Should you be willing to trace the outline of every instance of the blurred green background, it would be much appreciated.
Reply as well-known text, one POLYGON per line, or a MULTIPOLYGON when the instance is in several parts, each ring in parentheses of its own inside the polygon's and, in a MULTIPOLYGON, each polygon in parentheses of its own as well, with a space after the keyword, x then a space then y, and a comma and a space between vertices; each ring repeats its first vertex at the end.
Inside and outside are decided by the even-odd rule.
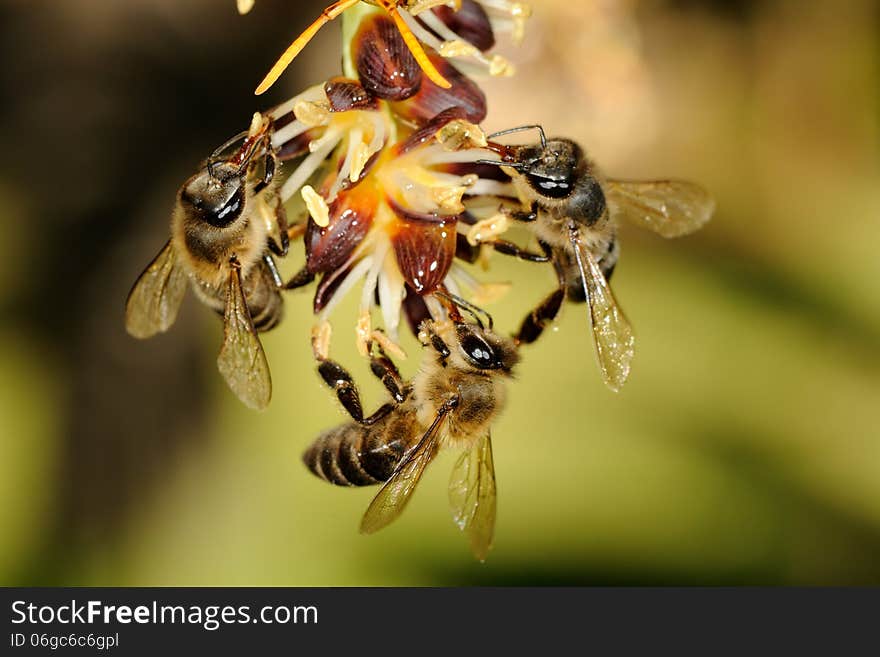
MULTIPOLYGON (((711 225, 694 237, 672 242, 626 228, 614 288, 637 333, 637 355, 630 383, 616 397, 600 384, 582 307, 567 308, 555 331, 527 352, 494 437, 499 496, 497 543, 486 565, 475 564, 445 505, 451 454, 437 458, 403 518, 376 536, 360 537, 357 524, 375 489, 338 490, 309 475, 299 455, 318 432, 344 418, 314 373, 309 351, 310 294, 290 294, 285 323, 264 338, 275 381, 273 404, 263 415, 248 411, 228 393, 214 366, 221 331, 218 319, 190 297, 173 332, 145 343, 132 340, 123 331, 122 310, 129 286, 166 238, 169 212, 177 187, 214 146, 247 125, 251 113, 337 72, 338 28, 329 28, 314 41, 269 98, 254 99, 250 92, 282 47, 321 10, 322 3, 259 0, 252 15, 240 18, 232 0, 6 0, 0 3, 0 139, 0 221, 5 249, 0 264, 0 584, 34 585, 880 584, 880 181, 878 167, 880 8, 876 1, 535 0, 528 40, 512 57, 521 70, 515 79, 489 81, 490 129, 534 122, 582 141, 608 174, 623 177, 683 177, 700 181, 716 194, 719 210, 711 225)), ((483 279, 516 282, 512 294, 490 308, 500 325, 509 328, 554 285, 548 269, 497 257, 483 279)), ((348 325, 352 305, 337 311, 335 354, 346 363, 357 363, 348 325)), ((382 398, 363 366, 354 368, 371 406, 382 398)), ((420 354, 411 339, 405 371, 411 373, 420 354)), ((284 265, 291 272, 302 262, 299 252, 284 265)))

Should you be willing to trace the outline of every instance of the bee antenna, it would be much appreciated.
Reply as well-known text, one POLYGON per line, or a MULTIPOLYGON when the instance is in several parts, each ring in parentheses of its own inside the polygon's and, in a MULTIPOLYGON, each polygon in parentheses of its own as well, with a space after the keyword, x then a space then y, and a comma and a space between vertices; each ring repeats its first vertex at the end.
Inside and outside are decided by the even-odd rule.
POLYGON ((478 326, 482 329, 486 328, 480 317, 481 314, 487 321, 489 331, 494 329, 494 321, 491 315, 485 310, 471 303, 456 295, 445 291, 437 290, 435 294, 453 303, 457 306, 465 310, 475 321, 478 326))
MULTIPOLYGON (((219 180, 222 177, 217 175, 215 167, 219 162, 221 160, 220 155, 225 151, 238 142, 241 141, 249 136, 249 131, 244 131, 229 139, 220 146, 214 150, 208 159, 207 164, 207 168, 208 172, 211 177, 219 180)), ((223 176, 224 180, 227 176, 223 176)))
POLYGON ((519 162, 507 162, 499 160, 489 160, 483 159, 474 161, 474 164, 491 165, 501 167, 508 167, 521 172, 526 170, 526 165, 519 162))
POLYGON ((530 130, 537 130, 539 131, 542 148, 546 148, 547 144, 546 136, 543 128, 541 125, 535 124, 533 125, 529 125, 521 126, 504 130, 488 135, 487 139, 492 139, 507 135, 530 130))

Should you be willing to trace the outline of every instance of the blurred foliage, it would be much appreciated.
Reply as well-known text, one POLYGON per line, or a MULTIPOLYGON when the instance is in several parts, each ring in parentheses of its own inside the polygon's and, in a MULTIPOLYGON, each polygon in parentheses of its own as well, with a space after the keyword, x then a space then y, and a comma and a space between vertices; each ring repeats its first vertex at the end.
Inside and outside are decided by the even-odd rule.
MULTIPOLYGON (((312 437, 344 418, 314 374, 307 337, 311 321, 308 294, 291 294, 284 324, 264 339, 275 382, 274 404, 262 415, 237 404, 214 370, 220 323, 190 298, 173 332, 144 344, 130 340, 122 329, 122 304, 129 286, 163 241, 175 188, 211 147, 242 127, 259 106, 249 92, 287 39, 320 10, 320 4, 262 0, 247 18, 235 16, 234 3, 74 0, 0 4, 0 52, 3 56, 0 135, 14 155, 0 162, 0 221, 8 247, 0 268, 0 578, 3 584, 208 585, 707 584, 880 584, 880 298, 878 146, 879 4, 871 0, 732 2, 642 0, 535 1, 535 19, 513 80, 489 80, 490 128, 535 122, 581 140, 605 170, 616 176, 685 177, 700 181, 718 195, 719 214, 703 233, 674 243, 626 229, 614 287, 638 334, 633 377, 621 395, 612 395, 600 384, 582 307, 567 308, 556 330, 527 352, 494 435, 499 493, 497 545, 485 565, 474 564, 445 507, 451 455, 438 457, 402 519, 375 537, 360 537, 356 524, 375 490, 334 489, 308 474, 298 459, 312 437)), ((554 284, 548 269, 496 256, 485 280, 515 280, 515 291, 490 309, 501 327, 512 327, 554 284)), ((327 29, 285 78, 275 100, 335 72, 337 34, 327 29)), ((348 328, 337 322, 335 353, 345 363, 358 363, 348 328)), ((373 403, 380 392, 361 363, 352 368, 373 403)), ((420 354, 410 338, 405 371, 412 373, 420 354)), ((355 317, 349 305, 336 318, 355 317)))

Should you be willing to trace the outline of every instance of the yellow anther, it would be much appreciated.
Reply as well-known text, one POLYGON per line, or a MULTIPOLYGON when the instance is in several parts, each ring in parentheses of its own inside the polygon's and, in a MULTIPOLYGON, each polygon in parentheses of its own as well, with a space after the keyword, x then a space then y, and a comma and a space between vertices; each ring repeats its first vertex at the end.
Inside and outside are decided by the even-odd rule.
POLYGON ((315 223, 320 227, 326 227, 329 223, 329 208, 324 198, 313 189, 310 185, 305 185, 301 191, 301 195, 308 211, 315 223))
POLYGON ((516 73, 516 69, 512 63, 508 60, 500 55, 495 55, 490 59, 489 72, 491 76, 498 77, 508 77, 512 76, 516 73))
POLYGON ((476 55, 480 52, 475 46, 462 40, 451 40, 442 43, 438 51, 440 55, 446 58, 455 57, 466 57, 476 55))
POLYGON ((436 203, 444 214, 459 214, 466 210, 461 199, 469 187, 463 186, 438 186, 431 188, 432 200, 436 203))
POLYGON ((524 40, 525 34, 526 23, 532 14, 532 10, 529 5, 522 3, 513 3, 511 10, 511 15, 513 19, 513 25, 512 38, 514 43, 518 45, 524 40))
POLYGON ((427 10, 440 6, 447 6, 452 5, 452 8, 457 12, 461 6, 461 0, 455 0, 451 3, 450 0, 406 0, 403 6, 410 14, 415 16, 427 10))
POLYGON ((259 133, 263 129, 264 125, 264 118, 260 112, 255 112, 252 117, 252 120, 249 129, 249 136, 253 137, 259 133))
POLYGON ((480 306, 493 303, 501 299, 508 293, 511 288, 511 283, 484 283, 473 289, 471 299, 474 303, 480 306))
POLYGON ((477 246, 482 243, 491 241, 496 237, 507 231, 510 225, 510 221, 506 214, 500 213, 492 217, 478 222, 471 227, 467 234, 466 239, 471 246, 477 246))
POLYGON ((480 127, 470 122, 460 119, 456 119, 448 123, 436 133, 435 137, 445 150, 452 151, 487 147, 487 142, 486 135, 480 127))
POLYGON ((371 156, 368 146, 364 143, 360 143, 355 147, 351 162, 351 170, 349 176, 350 182, 354 183, 359 180, 364 169, 371 156))
POLYGON ((358 351, 362 357, 368 357, 369 353, 369 349, 370 339, 373 332, 372 327, 371 315, 369 310, 362 310, 358 318, 356 328, 356 344, 358 351))
POLYGON ((332 333, 332 328, 329 322, 323 321, 312 327, 311 334, 311 339, 313 354, 316 360, 323 361, 329 359, 329 352, 332 333))
POLYGON ((395 342, 388 337, 383 331, 377 330, 373 330, 371 337, 386 353, 399 359, 404 360, 407 358, 405 351, 395 342))
POLYGON ((309 127, 315 127, 325 125, 329 122, 330 116, 330 110, 329 105, 322 102, 317 102, 301 100, 294 105, 294 114, 299 121, 309 127))

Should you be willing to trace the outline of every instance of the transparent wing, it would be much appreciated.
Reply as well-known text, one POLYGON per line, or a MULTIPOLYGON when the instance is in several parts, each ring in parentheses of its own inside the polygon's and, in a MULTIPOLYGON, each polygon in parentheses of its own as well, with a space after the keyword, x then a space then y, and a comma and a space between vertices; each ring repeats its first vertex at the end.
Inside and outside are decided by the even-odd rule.
POLYGON ((455 523, 468 535, 473 555, 484 562, 492 545, 495 525, 497 497, 491 438, 488 433, 459 458, 453 470, 449 486, 449 499, 455 523))
POLYGON ((630 324, 616 302, 610 288, 595 259, 572 232, 571 240, 575 253, 589 307, 592 329, 600 368, 607 386, 617 392, 625 382, 629 374, 634 353, 634 335, 630 324))
POLYGON ((187 275, 179 264, 170 240, 139 277, 131 291, 126 303, 126 329, 133 337, 144 339, 168 330, 175 320, 186 289, 187 275))
POLYGON ((257 410, 263 410, 268 406, 271 396, 271 378, 268 364, 259 339, 254 328, 243 291, 239 268, 234 266, 229 277, 224 315, 224 341, 217 359, 218 368, 231 390, 248 406, 257 410))
POLYGON ((707 191, 698 185, 682 181, 632 181, 610 180, 606 185, 606 196, 612 216, 624 218, 634 224, 668 238, 678 237, 694 232, 708 222, 715 209, 715 201, 707 191))
POLYGON ((409 451, 388 480, 382 487, 364 514, 360 527, 361 533, 370 534, 382 529, 396 519, 402 513, 410 499, 426 467, 436 455, 440 430, 450 409, 444 406, 438 413, 432 424, 414 448, 409 451))

